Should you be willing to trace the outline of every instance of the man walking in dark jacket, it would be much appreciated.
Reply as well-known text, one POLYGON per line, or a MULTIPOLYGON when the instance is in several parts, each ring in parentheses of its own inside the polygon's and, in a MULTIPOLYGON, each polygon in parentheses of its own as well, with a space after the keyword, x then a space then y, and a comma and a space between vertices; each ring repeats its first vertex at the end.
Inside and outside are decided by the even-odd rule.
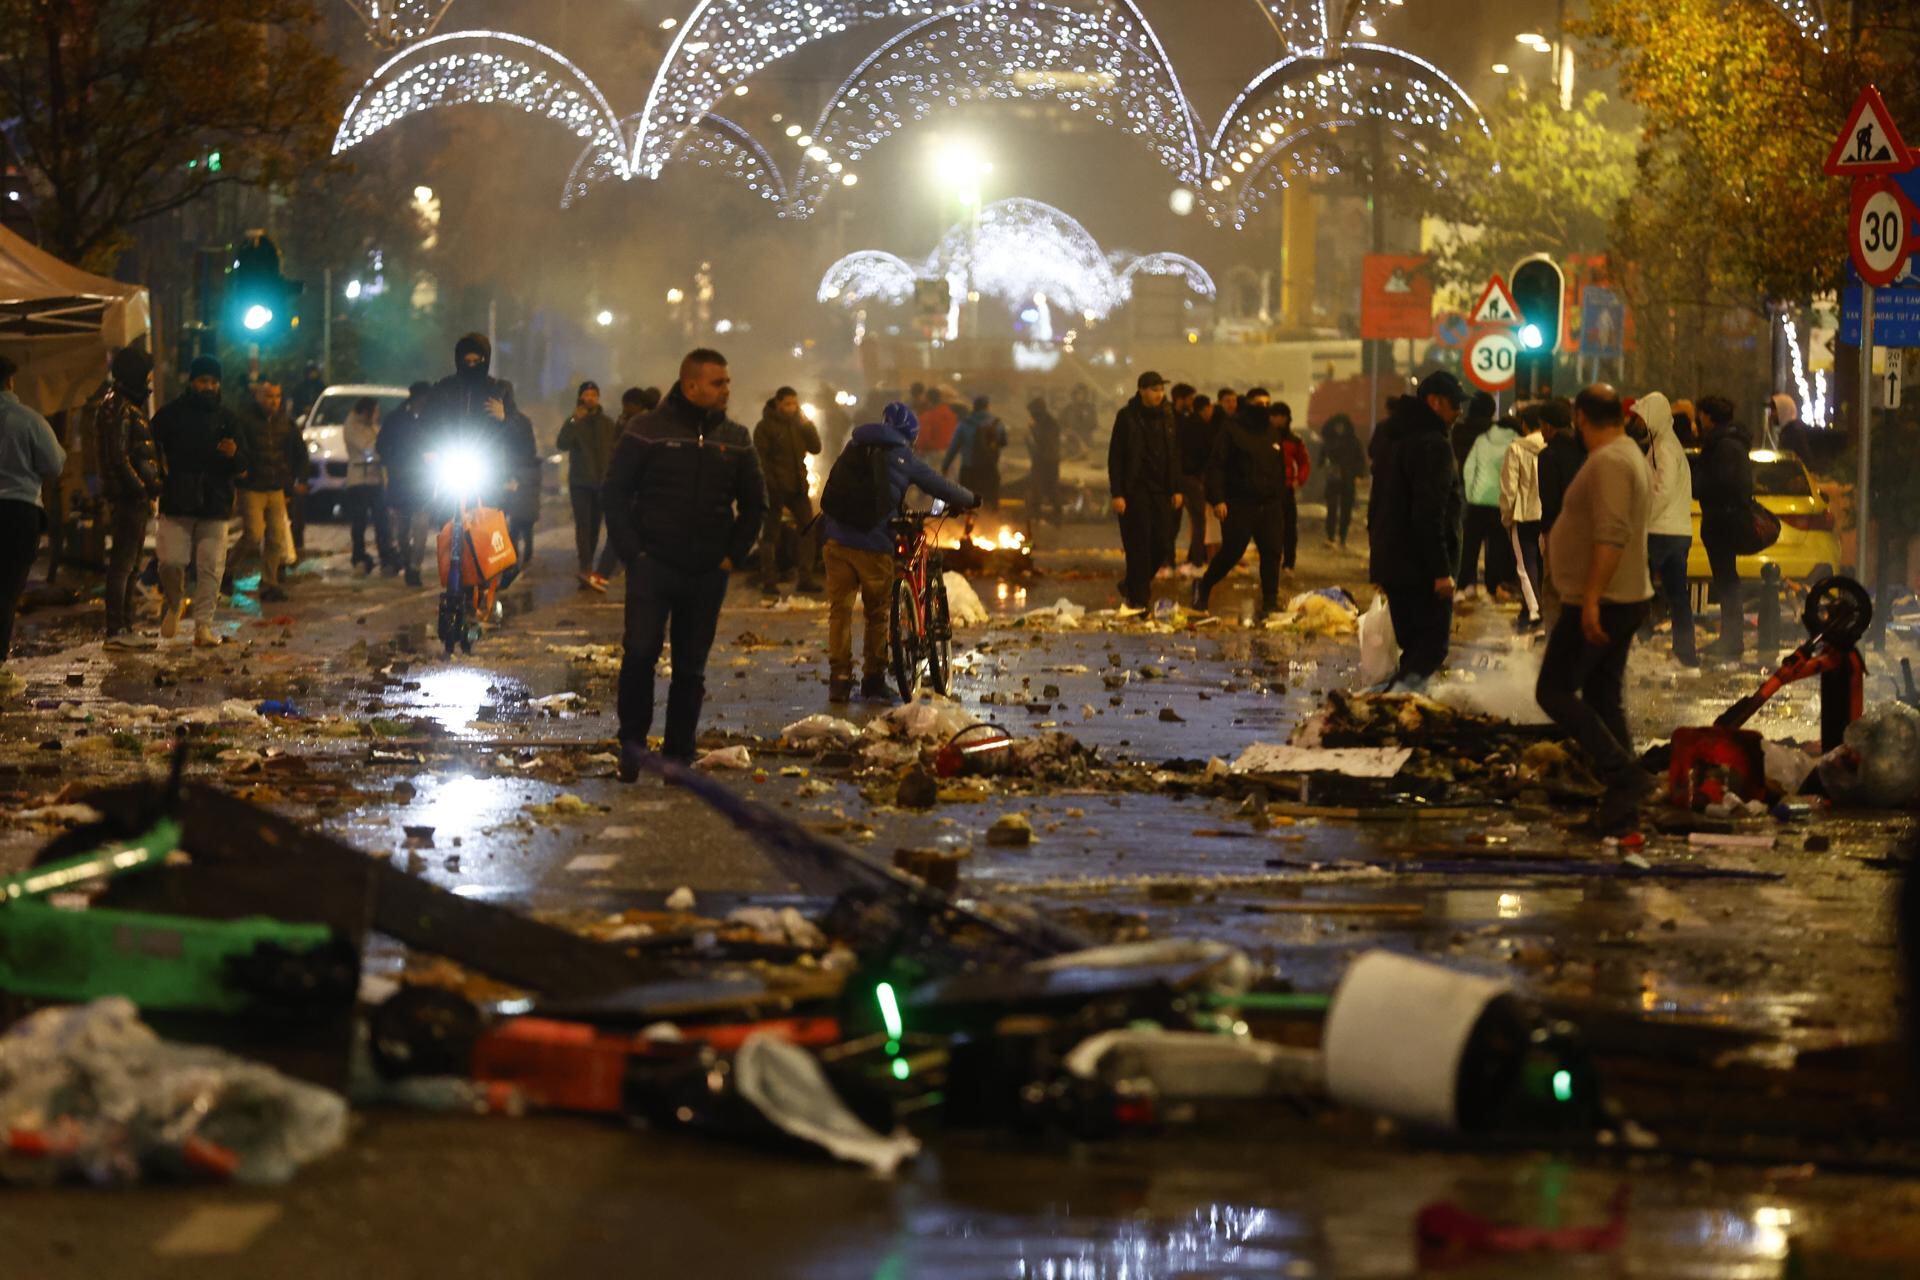
POLYGON ((683 358, 678 381, 658 410, 634 421, 616 446, 604 495, 609 536, 627 570, 624 651, 618 694, 621 781, 636 781, 654 716, 654 671, 670 630, 673 654, 663 753, 684 764, 692 759, 705 686, 704 671, 732 570, 749 557, 768 507, 758 456, 746 428, 726 418, 731 379, 725 358, 715 350, 697 349, 683 358))
POLYGON ((1701 540, 1710 564, 1715 594, 1719 602, 1720 635, 1710 655, 1721 662, 1738 663, 1744 654, 1744 598, 1738 566, 1739 548, 1751 537, 1754 476, 1750 455, 1752 445, 1745 429, 1735 422, 1734 405, 1722 395, 1703 398, 1697 406, 1704 434, 1693 494, 1701 510, 1701 540))
POLYGON ((252 399, 241 409, 240 420, 244 429, 242 448, 248 466, 237 482, 242 528, 235 573, 257 566, 259 576, 258 599, 270 603, 287 599, 281 584, 284 568, 296 561, 287 497, 306 458, 305 446, 290 417, 283 411, 281 387, 271 382, 259 382, 252 387, 252 399))
POLYGON ((1370 579, 1385 591, 1402 657, 1394 684, 1420 691, 1445 662, 1450 643, 1455 571, 1461 548, 1464 495, 1448 431, 1466 395, 1457 378, 1443 369, 1427 376, 1412 396, 1398 398, 1383 429, 1386 434, 1369 509, 1370 579))
POLYGON ((1051 507, 1056 526, 1064 520, 1060 475, 1063 429, 1043 395, 1038 394, 1027 404, 1030 416, 1028 501, 1031 520, 1036 521, 1051 507))
POLYGON ((511 485, 519 481, 534 439, 530 421, 518 409, 511 382, 490 376, 492 345, 486 335, 476 332, 460 337, 455 346, 455 372, 434 384, 422 415, 428 452, 444 454, 455 446, 476 449, 485 456, 490 474, 479 496, 487 505, 507 510, 511 485))
POLYGON ((601 493, 620 430, 602 409, 600 388, 592 381, 580 383, 573 412, 559 429, 555 447, 569 454, 568 485, 575 526, 578 575, 582 588, 602 592, 606 590, 613 555, 610 543, 596 566, 603 516, 601 493))
POLYGON ((423 542, 431 515, 434 483, 425 456, 431 448, 423 415, 432 392, 432 384, 418 380, 410 385, 408 399, 383 421, 375 446, 387 476, 387 500, 392 522, 392 534, 409 587, 422 587, 420 568, 423 542))
POLYGON ((1207 531, 1209 511, 1206 490, 1206 473, 1211 461, 1214 444, 1224 424, 1211 413, 1211 405, 1186 384, 1180 384, 1174 392, 1177 407, 1185 391, 1185 408, 1176 407, 1175 432, 1180 461, 1182 506, 1189 526, 1188 564, 1204 567, 1209 561, 1207 531))
POLYGON ((1325 475, 1326 522, 1325 535, 1327 543, 1346 548, 1355 501, 1357 480, 1366 469, 1367 460, 1351 418, 1343 413, 1336 413, 1322 425, 1320 448, 1321 467, 1325 475))
POLYGON ((94 445, 102 493, 108 504, 111 539, 105 590, 107 649, 133 648, 132 614, 136 572, 163 483, 146 407, 150 394, 151 356, 134 346, 116 350, 111 362, 111 381, 94 414, 94 445))
POLYGON ((1270 405, 1270 394, 1263 388, 1252 388, 1241 399, 1238 417, 1224 426, 1216 438, 1206 475, 1206 497, 1221 524, 1221 543, 1204 576, 1193 587, 1192 608, 1206 613, 1212 590, 1238 566, 1251 540, 1259 552, 1261 617, 1278 610, 1278 589, 1285 558, 1285 497, 1289 492, 1290 459, 1280 424, 1290 415, 1285 405, 1270 405))
POLYGON ((1175 441, 1172 415, 1166 403, 1167 379, 1150 371, 1139 376, 1136 395, 1117 413, 1110 442, 1108 464, 1112 510, 1118 516, 1127 569, 1122 584, 1125 605, 1137 611, 1150 608, 1152 581, 1159 569, 1173 560, 1177 515, 1182 505, 1178 449, 1175 441))
POLYGON ((250 465, 243 448, 244 427, 220 399, 221 367, 214 358, 202 355, 191 363, 189 389, 157 413, 151 426, 163 476, 156 541, 164 603, 160 630, 164 639, 175 637, 185 600, 185 572, 190 562, 198 565, 192 599, 195 646, 212 647, 222 643, 213 626, 235 504, 235 480, 250 465))
POLYGON ((1558 515, 1567 489, 1585 460, 1585 449, 1574 429, 1572 405, 1565 397, 1557 397, 1540 404, 1539 414, 1545 445, 1539 457, 1537 467, 1542 515, 1542 534, 1549 534, 1558 515))
POLYGON ((783 518, 792 522, 795 534, 792 544, 796 575, 795 592, 817 592, 814 569, 819 541, 809 489, 805 459, 823 452, 818 428, 803 414, 796 390, 781 386, 767 403, 752 436, 766 488, 768 503, 765 529, 760 540, 762 594, 777 596, 780 578, 779 560, 783 541, 783 518))

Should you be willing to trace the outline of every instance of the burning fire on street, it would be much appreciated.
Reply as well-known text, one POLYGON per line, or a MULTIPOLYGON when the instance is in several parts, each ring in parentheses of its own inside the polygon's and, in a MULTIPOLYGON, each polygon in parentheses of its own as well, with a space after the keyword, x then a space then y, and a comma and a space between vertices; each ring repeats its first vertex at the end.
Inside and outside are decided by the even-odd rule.
POLYGON ((978 528, 970 520, 958 534, 950 534, 941 541, 947 567, 966 575, 990 574, 1001 577, 1024 577, 1033 575, 1033 551, 1024 532, 1003 524, 993 534, 978 528))

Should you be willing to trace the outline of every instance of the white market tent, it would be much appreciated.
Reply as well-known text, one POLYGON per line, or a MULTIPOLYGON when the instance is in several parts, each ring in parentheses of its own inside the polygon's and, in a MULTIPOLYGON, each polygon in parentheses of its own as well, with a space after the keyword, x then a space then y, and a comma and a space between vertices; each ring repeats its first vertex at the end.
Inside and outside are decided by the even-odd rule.
POLYGON ((0 226, 0 350, 19 365, 15 389, 22 401, 47 416, 84 404, 106 376, 110 352, 146 336, 150 328, 149 296, 146 288, 93 275, 63 262, 0 226))

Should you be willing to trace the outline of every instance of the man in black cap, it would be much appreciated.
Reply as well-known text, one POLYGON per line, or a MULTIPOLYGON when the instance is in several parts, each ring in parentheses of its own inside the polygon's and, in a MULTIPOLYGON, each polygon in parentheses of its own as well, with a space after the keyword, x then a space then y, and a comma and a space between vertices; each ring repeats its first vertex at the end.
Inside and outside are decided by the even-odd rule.
POLYGON ((1125 606, 1142 611, 1151 606, 1151 582, 1161 567, 1172 563, 1177 529, 1177 513, 1182 507, 1180 460, 1171 411, 1167 404, 1167 379, 1156 372, 1146 372, 1137 379, 1137 394, 1117 413, 1110 442, 1108 464, 1112 510, 1118 516, 1127 569, 1122 585, 1125 606))
POLYGON ((1442 369, 1422 380, 1413 396, 1398 399, 1383 429, 1387 437, 1379 459, 1369 512, 1370 578, 1386 595, 1402 657, 1393 685, 1421 691, 1446 659, 1450 641, 1455 571, 1461 548, 1464 493, 1455 464, 1448 431, 1466 395, 1456 376, 1442 369))
POLYGON ((246 473, 251 461, 244 450, 245 428, 221 400, 221 366, 212 356, 200 355, 189 365, 189 390, 162 408, 153 419, 151 432, 160 462, 162 485, 155 541, 164 600, 160 630, 164 638, 173 639, 189 596, 185 577, 188 564, 197 565, 197 578, 190 595, 194 616, 194 645, 211 648, 223 642, 213 628, 219 586, 225 570, 231 521, 235 507, 237 478, 246 473))
POLYGON ((137 647, 131 630, 135 575, 162 488, 162 473, 146 409, 150 394, 151 356, 132 345, 115 352, 111 361, 111 381, 94 414, 94 445, 102 495, 108 503, 111 540, 105 589, 106 647, 113 649, 137 647))

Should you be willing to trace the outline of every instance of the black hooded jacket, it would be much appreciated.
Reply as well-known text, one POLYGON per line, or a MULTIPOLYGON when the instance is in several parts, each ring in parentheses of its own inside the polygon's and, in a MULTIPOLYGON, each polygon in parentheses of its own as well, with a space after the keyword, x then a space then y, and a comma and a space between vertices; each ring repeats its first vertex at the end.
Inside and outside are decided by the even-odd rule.
POLYGON ((659 408, 632 421, 614 449, 603 494, 609 542, 628 565, 644 554, 687 572, 710 572, 727 559, 737 566, 747 562, 769 506, 758 456, 748 430, 719 411, 702 410, 688 402, 677 382, 659 408))
POLYGON ((1148 496, 1168 496, 1179 492, 1181 476, 1178 451, 1175 440, 1173 414, 1165 402, 1157 409, 1147 407, 1138 393, 1117 413, 1109 446, 1108 468, 1111 495, 1129 499, 1148 496))
POLYGON ((1029 449, 1031 468, 1034 475, 1057 480, 1061 463, 1062 443, 1062 427, 1043 397, 1036 396, 1028 405, 1031 421, 1029 436, 1029 449))
POLYGON ((218 392, 204 394, 189 390, 163 407, 153 418, 151 432, 163 474, 159 514, 187 519, 228 519, 234 514, 236 477, 245 472, 250 464, 245 431, 237 417, 220 399, 218 392), (237 448, 231 457, 219 452, 219 441, 232 438, 237 448))
POLYGON ((243 405, 238 415, 245 431, 244 450, 248 457, 248 470, 238 481, 238 487, 249 492, 283 492, 305 480, 309 455, 303 437, 284 408, 270 414, 255 401, 243 405))
POLYGON ((1369 505, 1370 580, 1386 588, 1428 586, 1455 574, 1461 552, 1464 493, 1449 437, 1449 425, 1423 400, 1414 396, 1401 397, 1383 428, 1386 437, 1369 505))
POLYGON ((1702 512, 1701 533, 1703 543, 1722 546, 1740 541, 1750 532, 1754 477, 1750 455, 1751 444, 1744 427, 1731 423, 1711 429, 1704 438, 1694 481, 1694 495, 1702 512))
MULTIPOLYGON (((431 390, 420 418, 426 451, 443 450, 454 442, 466 441, 488 452, 493 458, 492 476, 485 498, 491 505, 502 506, 508 482, 526 472, 530 458, 537 464, 531 420, 518 410, 511 382, 490 376, 492 347, 485 335, 473 332, 458 340, 455 350, 456 373, 440 380, 431 390), (502 401, 506 417, 498 422, 489 414, 487 402, 494 399, 502 401), (484 358, 478 368, 469 372, 462 363, 467 353, 476 352, 484 358)), ((537 509, 537 488, 533 500, 537 509)))
POLYGON ((1243 403, 1234 417, 1217 431, 1205 477, 1208 504, 1226 503, 1230 511, 1237 506, 1260 506, 1277 501, 1289 490, 1285 436, 1273 426, 1268 406, 1243 403))

